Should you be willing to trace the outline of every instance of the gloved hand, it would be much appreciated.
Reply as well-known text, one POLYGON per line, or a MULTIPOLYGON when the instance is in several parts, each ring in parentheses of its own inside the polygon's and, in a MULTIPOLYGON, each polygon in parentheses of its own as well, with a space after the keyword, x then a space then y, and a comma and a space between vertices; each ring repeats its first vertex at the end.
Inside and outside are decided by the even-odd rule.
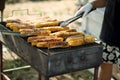
POLYGON ((91 11, 93 7, 91 3, 87 3, 87 4, 80 8, 75 14, 75 16, 76 16, 84 12, 83 17, 87 15, 89 12, 90 11, 91 11))

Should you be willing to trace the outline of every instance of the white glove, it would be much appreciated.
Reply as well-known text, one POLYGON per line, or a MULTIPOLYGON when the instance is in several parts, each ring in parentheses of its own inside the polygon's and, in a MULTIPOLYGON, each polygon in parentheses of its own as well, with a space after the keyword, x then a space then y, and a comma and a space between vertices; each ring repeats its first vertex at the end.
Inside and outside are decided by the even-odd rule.
POLYGON ((80 8, 75 14, 75 16, 76 16, 82 13, 83 12, 84 12, 83 17, 86 16, 93 7, 91 3, 87 3, 87 4, 80 8))

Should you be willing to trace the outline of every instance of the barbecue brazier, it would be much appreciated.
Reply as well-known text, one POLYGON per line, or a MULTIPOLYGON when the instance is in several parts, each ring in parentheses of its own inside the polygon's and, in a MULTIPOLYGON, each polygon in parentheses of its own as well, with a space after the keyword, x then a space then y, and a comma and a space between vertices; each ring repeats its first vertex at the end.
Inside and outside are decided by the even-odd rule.
MULTIPOLYGON (((58 75, 80 70, 99 67, 99 66, 102 62, 102 46, 100 44, 96 43, 89 44, 81 46, 65 48, 53 48, 51 49, 39 48, 31 46, 26 40, 27 37, 25 36, 26 37, 19 35, 15 35, 9 32, 5 31, 1 31, 2 35, 2 40, 0 41, 4 44, 19 56, 34 68, 41 74, 43 75, 42 80, 49 80, 49 76, 50 77, 58 75)), ((3 23, 2 25, 5 27, 5 26, 3 23)), ((97 80, 96 78, 95 80, 97 80)))

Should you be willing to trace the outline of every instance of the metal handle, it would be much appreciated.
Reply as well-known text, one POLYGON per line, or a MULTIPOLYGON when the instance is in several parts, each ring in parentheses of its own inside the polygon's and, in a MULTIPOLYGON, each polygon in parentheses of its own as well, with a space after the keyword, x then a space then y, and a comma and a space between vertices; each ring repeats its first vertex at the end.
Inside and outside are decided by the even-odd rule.
POLYGON ((4 26, 0 23, 0 31, 11 31, 9 29, 4 26))
POLYGON ((84 12, 79 15, 73 17, 65 21, 65 22, 70 23, 82 17, 84 13, 84 12))
MULTIPOLYGON (((82 12, 82 13, 78 15, 68 19, 64 21, 62 21, 57 25, 62 26, 64 26, 62 27, 66 26, 75 21, 83 16, 84 12, 82 12)), ((94 10, 96 9, 92 9, 92 10, 87 13, 89 13, 94 10)))
POLYGON ((83 16, 84 12, 78 15, 68 19, 59 23, 59 25, 64 27, 65 26, 66 26, 75 21, 83 16))

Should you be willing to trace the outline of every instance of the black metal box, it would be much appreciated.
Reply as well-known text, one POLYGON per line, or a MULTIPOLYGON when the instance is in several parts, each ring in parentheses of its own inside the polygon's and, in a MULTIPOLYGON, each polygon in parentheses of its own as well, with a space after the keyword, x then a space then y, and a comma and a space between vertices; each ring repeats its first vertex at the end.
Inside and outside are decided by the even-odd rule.
POLYGON ((62 74, 71 72, 76 71, 77 71, 90 68, 97 67, 102 63, 102 54, 103 52, 102 45, 98 44, 99 43, 94 43, 81 46, 65 48, 46 49, 38 48, 31 46, 26 40, 27 37, 22 37, 18 35, 14 35, 7 33, 7 35, 5 30, 4 32, 5 28, 7 30, 5 27, 5 23, 1 23, 4 25, 0 25, 1 34, 0 41, 10 49, 16 54, 23 59, 40 73, 42 73, 44 75, 49 77, 62 74))
POLYGON ((99 66, 102 62, 102 46, 99 44, 95 43, 82 46, 74 47, 65 48, 47 49, 40 49, 32 46, 23 38, 19 36, 6 34, 2 33, 2 42, 9 48, 14 52, 28 63, 33 67, 39 72, 40 72, 45 75, 50 77, 52 76, 61 74, 71 72, 80 70, 85 69, 91 68, 95 66, 99 66))

